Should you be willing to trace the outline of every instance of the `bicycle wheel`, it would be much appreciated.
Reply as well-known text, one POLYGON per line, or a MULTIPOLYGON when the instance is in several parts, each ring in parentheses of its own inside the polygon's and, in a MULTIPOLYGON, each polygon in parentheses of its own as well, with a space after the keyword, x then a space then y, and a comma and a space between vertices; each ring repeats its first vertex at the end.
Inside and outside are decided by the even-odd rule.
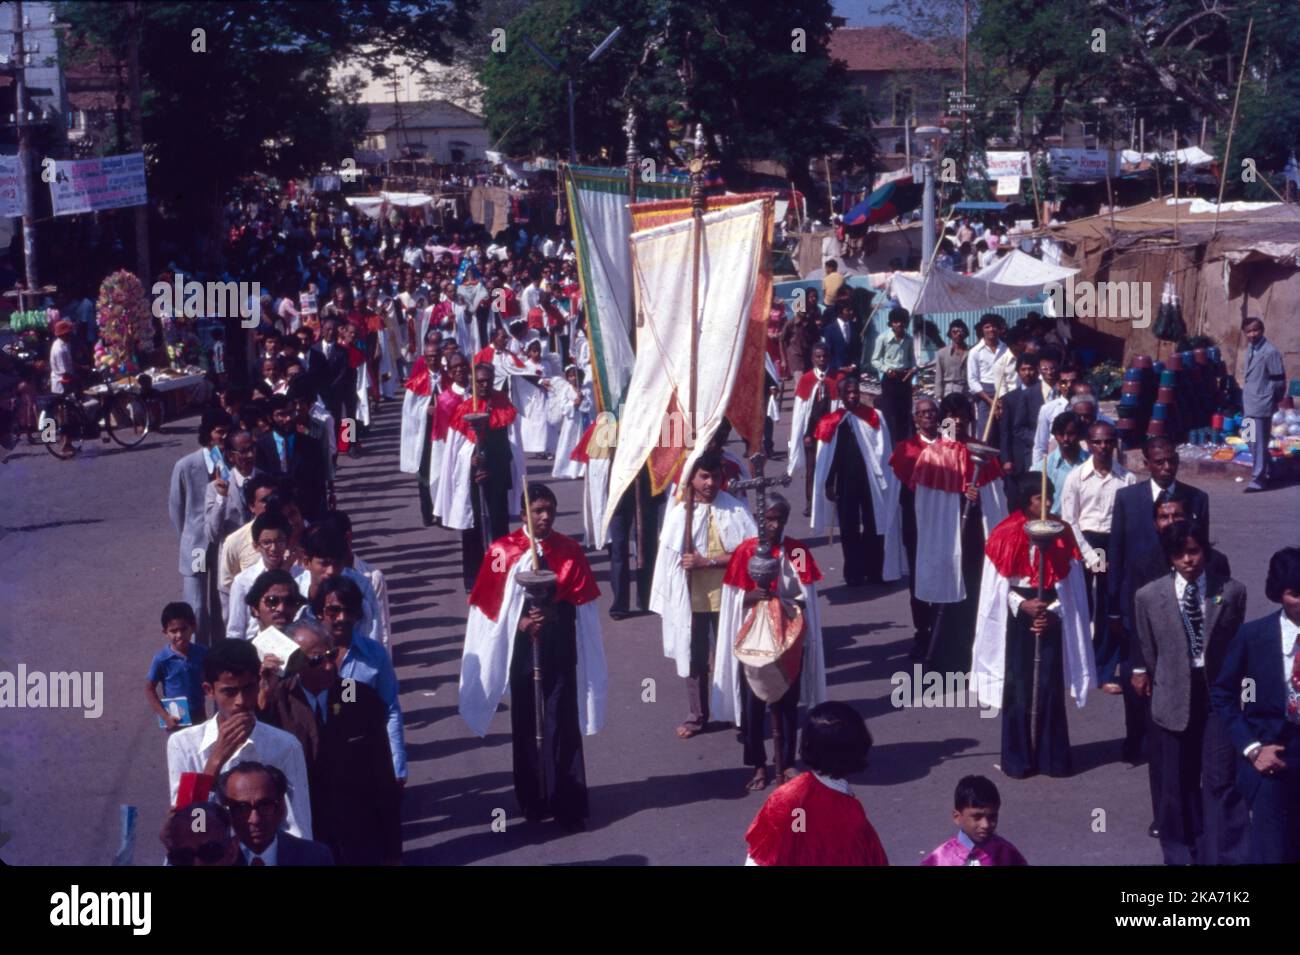
POLYGON ((140 397, 130 392, 118 392, 113 395, 106 411, 105 419, 109 436, 119 445, 129 448, 138 445, 150 431, 150 425, 146 405, 140 397))
POLYGON ((80 452, 85 436, 89 431, 83 411, 74 399, 58 402, 40 412, 37 429, 41 442, 50 454, 61 460, 70 459, 80 452))

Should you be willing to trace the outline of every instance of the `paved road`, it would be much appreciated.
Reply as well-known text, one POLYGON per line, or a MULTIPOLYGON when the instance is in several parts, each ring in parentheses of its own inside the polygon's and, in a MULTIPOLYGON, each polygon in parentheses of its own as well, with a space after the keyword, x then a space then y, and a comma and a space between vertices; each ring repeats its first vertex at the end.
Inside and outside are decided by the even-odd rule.
MULTIPOLYGON (((587 831, 571 835, 523 823, 511 791, 509 721, 503 707, 483 740, 470 734, 456 713, 456 684, 465 613, 456 536, 420 525, 413 477, 397 472, 398 405, 383 405, 363 459, 342 461, 340 503, 356 521, 358 551, 388 573, 411 768, 403 811, 407 864, 736 864, 744 859, 743 833, 763 798, 742 790, 747 775, 733 731, 719 729, 683 743, 672 732, 685 713, 684 688, 662 653, 657 617, 604 623, 610 680, 607 729, 585 743, 592 812, 587 831), (491 826, 497 808, 507 815, 504 833, 491 826), (654 680, 654 701, 642 701, 645 680, 654 680)), ((0 670, 85 670, 104 674, 103 714, 95 720, 69 710, 0 710, 0 853, 7 862, 108 865, 118 847, 120 805, 140 807, 135 863, 159 862, 158 831, 166 807, 165 740, 141 697, 149 660, 161 645, 157 615, 165 601, 180 598, 176 544, 166 513, 167 483, 173 461, 194 447, 194 419, 185 419, 131 451, 96 447, 74 462, 58 462, 39 449, 23 449, 0 469, 0 670)), ((831 696, 854 704, 867 718, 876 742, 870 768, 854 785, 894 864, 913 864, 950 834, 950 801, 955 780, 970 772, 990 775, 1003 793, 1002 832, 1039 864, 1155 864, 1159 848, 1144 832, 1150 819, 1146 769, 1118 762, 1123 713, 1119 699, 1094 694, 1086 709, 1069 714, 1077 776, 1068 780, 1009 781, 998 772, 999 724, 973 709, 895 709, 890 702, 892 674, 912 671, 906 656, 910 635, 905 588, 875 588, 856 601, 840 585, 839 548, 811 540, 827 579, 823 614, 831 696)), ((1268 610, 1261 586, 1268 557, 1280 545, 1300 542, 1300 486, 1243 498, 1240 483, 1197 477, 1212 496, 1215 537, 1249 590, 1252 616, 1268 610)), ((579 484, 557 481, 560 530, 580 537, 579 484)), ((602 582, 608 565, 602 553, 592 561, 602 582)), ((550 470, 536 461, 533 478, 550 470)))

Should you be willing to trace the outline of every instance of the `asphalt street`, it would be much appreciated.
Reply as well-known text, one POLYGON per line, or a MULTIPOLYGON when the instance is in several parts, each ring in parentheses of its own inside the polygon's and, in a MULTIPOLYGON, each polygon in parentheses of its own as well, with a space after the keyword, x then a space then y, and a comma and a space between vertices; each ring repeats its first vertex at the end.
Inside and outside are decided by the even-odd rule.
MULTIPOLYGON (((411 772, 403 809, 407 865, 516 864, 739 865, 745 858, 743 834, 766 793, 747 794, 740 744, 729 727, 680 742, 673 731, 686 713, 684 685, 663 653, 657 616, 609 621, 607 587, 600 597, 610 680, 606 728, 584 741, 592 813, 586 832, 565 835, 555 824, 528 825, 519 813, 512 791, 507 700, 483 739, 473 736, 457 714, 457 679, 467 606, 459 575, 459 535, 420 524, 414 477, 396 470, 400 403, 382 405, 362 458, 340 462, 340 503, 357 525, 357 552, 387 573, 394 621, 394 658, 401 684, 411 772)), ((142 697, 149 660, 163 644, 157 616, 164 602, 181 598, 176 539, 166 512, 168 480, 175 460, 195 447, 195 418, 186 418, 132 450, 89 444, 79 459, 62 463, 35 447, 21 447, 0 470, 0 670, 101 672, 103 680, 102 716, 87 718, 80 709, 0 710, 0 857, 13 864, 108 865, 120 846, 122 805, 138 807, 134 864, 161 862, 157 833, 166 809, 165 737, 142 697)), ((842 586, 839 546, 822 537, 808 541, 825 575, 823 616, 830 698, 850 702, 865 716, 875 739, 870 767, 853 785, 894 864, 910 865, 951 835, 952 787, 966 773, 988 774, 1002 792, 1001 832, 1035 864, 1131 865, 1160 863, 1159 846, 1145 834, 1150 815, 1146 768, 1119 761, 1124 716, 1119 698, 1098 694, 1069 715, 1076 776, 1012 781, 998 771, 1000 723, 974 708, 897 708, 891 703, 892 675, 912 672, 907 589, 894 585, 849 592, 842 586)), ((1261 593, 1268 558, 1277 547, 1300 542, 1300 486, 1247 497, 1231 478, 1183 475, 1211 493, 1214 538, 1248 588, 1252 618, 1272 609, 1261 593)), ((557 481, 560 531, 581 538, 580 483, 557 481)), ((790 534, 805 530, 797 478, 790 534)), ((529 477, 546 481, 551 463, 533 460, 529 477)), ((591 561, 604 588, 608 559, 600 552, 591 561)), ((777 443, 788 426, 789 402, 777 443)))

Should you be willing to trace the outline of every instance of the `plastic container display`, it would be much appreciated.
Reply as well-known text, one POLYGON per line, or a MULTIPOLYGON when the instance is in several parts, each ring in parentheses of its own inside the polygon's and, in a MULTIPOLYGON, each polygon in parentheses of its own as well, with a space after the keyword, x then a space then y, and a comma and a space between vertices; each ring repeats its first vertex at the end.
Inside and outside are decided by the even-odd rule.
POLYGON ((1175 388, 1167 386, 1161 386, 1157 392, 1157 402, 1163 404, 1171 404, 1175 402, 1176 398, 1175 388))
POLYGON ((1168 371, 1179 371, 1183 370, 1182 354, 1178 353, 1172 353, 1165 362, 1165 369, 1168 371))
POLYGON ((1148 423, 1147 430, 1147 435, 1152 437, 1165 435, 1165 421, 1162 419, 1157 419, 1153 417, 1148 423))
POLYGON ((1161 403, 1157 403, 1153 406, 1151 417, 1153 421, 1156 420, 1163 422, 1167 419, 1169 410, 1168 405, 1161 403))
POLYGON ((1152 368, 1153 364, 1152 357, 1145 355, 1137 355, 1132 358, 1131 368, 1139 370, 1148 369, 1152 368))
POLYGON ((1177 385, 1177 372, 1173 370, 1166 370, 1160 373, 1159 384, 1163 387, 1172 387, 1177 385))

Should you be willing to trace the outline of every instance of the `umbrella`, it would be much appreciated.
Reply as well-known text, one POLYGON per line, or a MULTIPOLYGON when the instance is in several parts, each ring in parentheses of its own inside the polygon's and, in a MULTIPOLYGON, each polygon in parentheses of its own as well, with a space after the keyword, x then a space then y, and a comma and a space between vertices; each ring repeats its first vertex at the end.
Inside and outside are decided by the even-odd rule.
POLYGON ((910 175, 886 183, 871 193, 844 215, 844 226, 851 227, 885 223, 918 207, 922 197, 922 190, 910 175))

